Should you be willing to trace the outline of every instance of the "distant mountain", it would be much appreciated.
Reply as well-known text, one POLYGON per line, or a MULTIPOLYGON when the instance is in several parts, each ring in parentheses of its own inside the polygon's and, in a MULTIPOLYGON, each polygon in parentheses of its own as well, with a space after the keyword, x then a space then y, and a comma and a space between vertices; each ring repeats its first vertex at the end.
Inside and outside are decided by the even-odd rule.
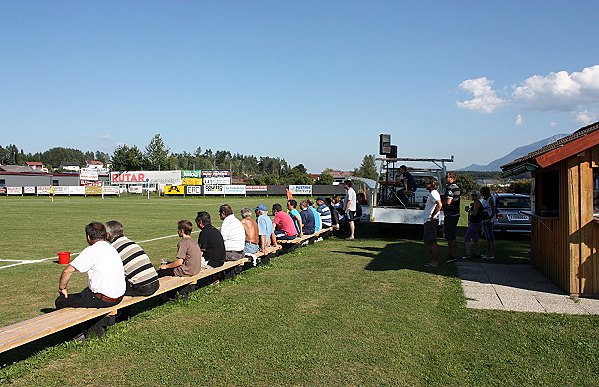
POLYGON ((558 134, 531 144, 516 148, 508 154, 485 165, 473 164, 461 169, 463 171, 501 171, 500 166, 508 163, 516 159, 524 156, 530 153, 556 141, 564 137, 568 136, 568 134, 558 134))

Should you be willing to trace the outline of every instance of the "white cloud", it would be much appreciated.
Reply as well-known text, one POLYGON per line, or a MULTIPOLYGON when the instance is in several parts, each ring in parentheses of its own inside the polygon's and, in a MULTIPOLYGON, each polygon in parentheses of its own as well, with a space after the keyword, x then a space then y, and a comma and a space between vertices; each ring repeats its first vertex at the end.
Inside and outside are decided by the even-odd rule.
POLYGON ((474 97, 473 99, 462 101, 458 101, 457 104, 459 107, 467 110, 476 111, 487 113, 493 113, 498 108, 505 104, 506 101, 496 95, 498 94, 492 88, 493 81, 488 79, 485 77, 474 79, 469 79, 462 82, 459 86, 462 90, 472 93, 474 97))
POLYGON ((593 112, 589 112, 585 110, 585 111, 578 112, 575 117, 576 121, 582 125, 587 125, 595 122, 598 121, 599 117, 598 113, 593 112))
POLYGON ((556 128, 558 125, 558 123, 554 121, 555 122, 551 122, 550 125, 551 128, 556 128))
POLYGON ((111 137, 111 135, 109 134, 104 134, 99 137, 102 139, 110 139, 111 137))
POLYGON ((525 122, 523 116, 520 114, 519 113, 516 117, 515 125, 518 126, 522 126, 524 123, 525 122))
POLYGON ((580 72, 574 72, 569 75, 567 71, 552 72, 545 76, 535 75, 528 78, 518 86, 514 85, 513 90, 512 97, 514 101, 531 110, 547 111, 551 110, 556 111, 572 111, 576 109, 581 105, 599 102, 599 64, 585 69, 580 72))

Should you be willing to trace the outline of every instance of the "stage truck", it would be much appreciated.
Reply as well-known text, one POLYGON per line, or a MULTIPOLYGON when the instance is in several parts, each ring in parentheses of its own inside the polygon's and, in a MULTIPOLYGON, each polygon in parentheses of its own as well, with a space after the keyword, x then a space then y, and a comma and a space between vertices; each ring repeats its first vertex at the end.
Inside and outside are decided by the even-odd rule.
MULTIPOLYGON (((439 192, 444 193, 446 184, 446 162, 453 162, 453 157, 446 159, 420 158, 401 158, 384 156, 375 160, 380 161, 379 176, 371 193, 369 213, 370 221, 375 223, 402 224, 410 225, 423 224, 423 213, 428 193, 425 184, 430 177, 439 181, 439 192), (400 179, 400 165, 406 165, 409 172, 415 177, 417 189, 413 192, 405 191, 400 179), (413 168, 414 163, 420 165, 427 162, 432 168, 413 168)), ((439 224, 443 225, 443 212, 440 213, 439 224)))

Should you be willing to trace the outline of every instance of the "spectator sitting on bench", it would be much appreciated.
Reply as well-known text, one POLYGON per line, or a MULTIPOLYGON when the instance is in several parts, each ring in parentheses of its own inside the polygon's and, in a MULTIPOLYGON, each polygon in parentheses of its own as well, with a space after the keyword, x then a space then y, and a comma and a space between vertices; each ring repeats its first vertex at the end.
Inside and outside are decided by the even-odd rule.
POLYGON ((176 259, 171 262, 161 264, 158 273, 159 277, 170 276, 176 276, 180 277, 191 276, 198 274, 201 268, 202 257, 202 253, 198 245, 191 237, 191 233, 193 228, 192 223, 188 220, 180 220, 178 223, 178 234, 181 239, 178 243, 176 259))
POLYGON ((273 227, 273 223, 268 215, 268 210, 264 204, 260 204, 255 208, 257 219, 259 242, 260 247, 264 255, 268 255, 268 250, 269 244, 277 248, 278 245, 274 231, 273 227))
POLYGON ((340 229, 339 220, 340 215, 338 209, 333 206, 331 198, 325 198, 324 200, 326 205, 329 209, 331 214, 331 225, 333 229, 338 231, 340 229))
POLYGON ((259 250, 259 231, 257 222, 251 218, 252 212, 250 208, 244 207, 241 211, 241 222, 244 228, 245 232, 245 241, 244 254, 256 254, 259 250))
POLYGON ((120 222, 112 220, 106 223, 107 235, 107 239, 120 255, 125 272, 126 282, 126 290, 125 295, 130 296, 148 296, 154 294, 159 288, 158 275, 149 258, 143 249, 136 243, 127 238, 123 233, 123 226, 120 222))
POLYGON ((126 284, 123 265, 118 252, 106 240, 107 235, 105 226, 98 222, 92 222, 85 227, 87 241, 90 246, 86 247, 62 272, 59 284, 59 295, 55 302, 56 308, 75 307, 83 307, 100 308, 114 306, 121 301, 126 289, 126 284), (68 293, 67 289, 70 278, 74 272, 83 272, 88 273, 88 287, 79 293, 68 293))
POLYGON ((322 228, 322 221, 320 215, 317 210, 313 207, 314 203, 311 199, 307 199, 308 206, 309 209, 312 213, 314 217, 315 223, 315 233, 320 231, 322 228))
POLYGON ((234 216, 232 209, 228 204, 220 205, 219 211, 219 215, 222 221, 222 223, 220 231, 224 242, 226 254, 225 261, 235 261, 244 258, 245 236, 245 231, 241 221, 234 216))
POLYGON ((303 236, 303 227, 301 217, 299 212, 297 209, 297 201, 292 199, 293 200, 288 200, 287 205, 288 212, 292 219, 294 223, 297 233, 300 237, 303 236))
POLYGON ((222 266, 224 263, 226 254, 222 235, 219 230, 214 227, 211 223, 211 218, 209 213, 205 211, 199 211, 195 219, 197 225, 201 230, 198 240, 199 245, 203 255, 203 265, 209 268, 214 268, 222 266))
POLYGON ((297 231, 293 221, 290 215, 283 211, 281 204, 275 203, 272 208, 274 216, 273 225, 275 229, 275 233, 276 239, 281 240, 291 240, 297 238, 297 231))
POLYGON ((307 199, 300 202, 301 212, 300 212, 302 227, 302 235, 311 235, 315 233, 315 221, 314 216, 310 210, 307 199))
POLYGON ((325 202, 325 199, 322 197, 318 197, 316 200, 317 207, 318 205, 317 211, 320 217, 322 225, 322 228, 326 228, 331 227, 332 223, 332 218, 330 209, 325 202))

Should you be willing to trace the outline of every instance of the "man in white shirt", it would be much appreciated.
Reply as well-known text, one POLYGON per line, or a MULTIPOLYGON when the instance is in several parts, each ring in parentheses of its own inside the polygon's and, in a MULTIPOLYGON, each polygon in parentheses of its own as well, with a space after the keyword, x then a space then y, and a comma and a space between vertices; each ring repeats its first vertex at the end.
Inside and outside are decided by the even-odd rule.
POLYGON ((126 283, 123 265, 119 253, 106 241, 107 235, 105 226, 98 222, 92 222, 85 227, 87 241, 90 246, 84 249, 62 272, 59 284, 59 295, 55 302, 56 308, 75 307, 85 307, 100 308, 114 306, 121 301, 126 289, 126 283), (88 274, 88 287, 79 293, 68 293, 67 289, 70 278, 74 272, 84 272, 88 274))
POLYGON ((354 240, 355 227, 354 220, 356 209, 356 193, 352 186, 352 180, 345 180, 343 185, 347 192, 344 200, 343 207, 345 214, 345 219, 349 227, 350 232, 350 236, 346 239, 350 240, 354 240))
POLYGON ((438 191, 438 182, 433 179, 429 179, 426 183, 426 188, 429 192, 423 214, 424 231, 423 236, 423 240, 427 249, 431 255, 431 261, 426 263, 425 266, 434 268, 438 266, 438 258, 437 233, 439 213, 442 207, 441 197, 438 191))
POLYGON ((235 261, 244 258, 245 236, 245 230, 241 221, 234 216, 232 209, 228 204, 220 205, 219 213, 221 220, 223 220, 220 231, 224 242, 226 254, 226 261, 235 261))

